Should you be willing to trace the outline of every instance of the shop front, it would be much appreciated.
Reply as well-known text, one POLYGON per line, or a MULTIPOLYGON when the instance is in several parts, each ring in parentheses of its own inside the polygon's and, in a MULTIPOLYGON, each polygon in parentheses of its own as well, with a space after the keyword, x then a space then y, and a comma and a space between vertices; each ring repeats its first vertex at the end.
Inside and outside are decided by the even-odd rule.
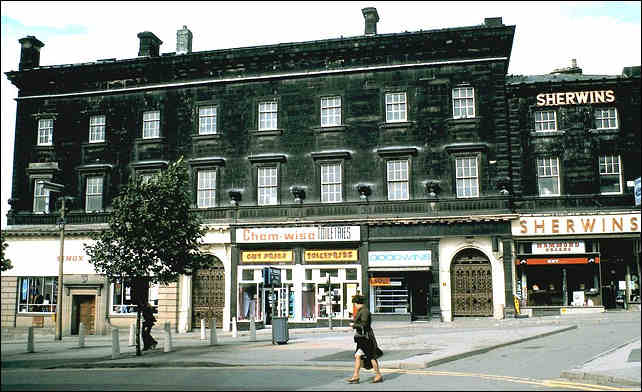
POLYGON ((638 283, 639 257, 635 247, 639 245, 640 213, 552 216, 522 216, 512 223, 513 235, 516 239, 516 294, 520 302, 521 312, 532 316, 555 314, 600 312, 609 309, 629 307, 639 303, 639 288, 638 283))
POLYGON ((239 329, 248 329, 250 319, 254 319, 258 328, 271 323, 273 317, 287 317, 290 325, 303 326, 328 325, 330 317, 335 325, 348 325, 353 313, 352 297, 361 289, 360 226, 343 226, 313 227, 285 228, 245 228, 236 230, 236 240, 238 251, 236 274, 237 278, 236 307, 235 311, 239 329), (265 285, 263 272, 266 267, 278 270, 281 282, 275 286, 265 285))

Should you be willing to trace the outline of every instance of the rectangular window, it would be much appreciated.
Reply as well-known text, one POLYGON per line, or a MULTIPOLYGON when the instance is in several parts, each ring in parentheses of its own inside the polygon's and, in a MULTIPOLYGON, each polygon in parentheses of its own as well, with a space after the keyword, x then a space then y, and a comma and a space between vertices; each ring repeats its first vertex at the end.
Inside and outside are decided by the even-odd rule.
POLYGON ((216 170, 199 170, 198 173, 197 196, 197 204, 198 208, 204 208, 215 207, 216 199, 216 170))
POLYGON ((409 200, 409 161, 404 159, 405 160, 388 160, 387 165, 388 199, 389 200, 409 200))
POLYGON ((136 174, 140 177, 141 181, 141 183, 144 184, 154 181, 155 176, 159 173, 153 172, 142 172, 144 173, 140 173, 136 174))
POLYGON ((559 196, 560 194, 559 174, 558 163, 558 158, 537 158, 537 171, 539 195, 542 196, 559 196))
POLYGON ((621 167, 620 156, 608 155, 606 156, 599 156, 599 163, 600 185, 600 192, 603 194, 618 194, 622 193, 622 184, 621 167))
MULTIPOLYGON (((111 287, 112 313, 129 314, 135 314, 137 311, 137 306, 135 303, 133 295, 133 288, 126 284, 119 282, 114 282, 111 287)), ((152 307, 154 313, 158 313, 159 286, 156 284, 149 284, 148 301, 152 307)))
POLYGON ((199 108, 199 135, 217 134, 217 106, 204 106, 199 108))
POLYGON ((86 190, 86 212, 97 211, 102 210, 103 192, 103 177, 99 176, 93 176, 91 177, 87 177, 86 190))
POLYGON ((357 269, 353 268, 350 268, 346 269, 346 280, 358 280, 357 269))
POLYGON ((474 197, 479 197, 478 180, 477 158, 475 157, 456 158, 456 185, 457 197, 461 198, 474 197))
POLYGON ((406 92, 402 93, 386 93, 385 97, 386 113, 386 122, 402 122, 407 121, 407 113, 406 96, 406 92))
POLYGON ((99 143, 105 141, 105 131, 106 117, 103 115, 90 116, 89 129, 89 143, 99 143))
POLYGON ((19 291, 18 312, 22 313, 27 312, 52 313, 56 312, 58 279, 57 277, 21 277, 18 286, 19 291))
POLYGON ((474 102, 474 87, 457 87, 452 90, 453 108, 453 118, 471 118, 475 117, 474 102))
POLYGON ((148 111, 143 113, 143 138, 146 139, 152 138, 156 138, 160 137, 160 111, 148 111))
POLYGON ((49 213, 49 190, 45 189, 44 185, 40 184, 39 180, 35 180, 34 189, 34 198, 33 213, 49 213))
POLYGON ((242 272, 242 280, 245 281, 253 281, 254 279, 254 269, 243 269, 242 272))
POLYGON ((38 145, 52 145, 53 131, 53 119, 40 119, 38 122, 38 145))
POLYGON ((277 203, 278 171, 276 167, 260 167, 258 170, 258 205, 276 205, 277 203))
POLYGON ((617 118, 617 113, 615 108, 599 108, 595 110, 595 125, 596 129, 615 129, 618 127, 617 118))
POLYGON ((535 131, 553 131, 557 130, 556 111, 552 110, 550 111, 539 111, 535 112, 535 131))
POLYGON ((321 164, 321 200, 323 203, 342 202, 342 181, 341 164, 337 163, 332 164, 321 164))
POLYGON ((333 126, 337 126, 341 125, 341 97, 337 96, 335 97, 329 97, 321 99, 321 126, 324 127, 333 126))
POLYGON ((263 102, 259 103, 259 130, 273 130, 277 129, 277 102, 273 101, 268 102, 263 102))

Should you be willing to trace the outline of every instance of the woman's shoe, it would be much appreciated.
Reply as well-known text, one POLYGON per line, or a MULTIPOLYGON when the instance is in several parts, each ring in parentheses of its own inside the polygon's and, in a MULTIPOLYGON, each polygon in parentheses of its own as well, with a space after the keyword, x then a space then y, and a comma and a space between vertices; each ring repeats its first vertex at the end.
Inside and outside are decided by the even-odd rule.
POLYGON ((382 375, 378 375, 374 377, 372 383, 376 383, 383 382, 383 378, 382 375))
POLYGON ((346 382, 351 384, 355 384, 359 383, 359 379, 358 377, 356 378, 353 377, 349 378, 345 380, 346 382))

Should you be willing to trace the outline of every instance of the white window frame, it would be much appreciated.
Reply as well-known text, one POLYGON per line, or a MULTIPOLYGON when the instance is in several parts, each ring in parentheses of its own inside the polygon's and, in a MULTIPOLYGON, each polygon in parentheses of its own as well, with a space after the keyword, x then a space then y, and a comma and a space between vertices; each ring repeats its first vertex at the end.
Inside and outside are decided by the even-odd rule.
POLYGON ((556 110, 539 110, 534 113, 535 127, 535 131, 539 132, 558 131, 558 125, 556 113, 556 110), (552 118, 550 117, 552 113, 552 118))
POLYGON ((455 160, 456 188, 456 192, 457 198, 474 198, 479 197, 479 173, 478 156, 467 156, 465 157, 456 157, 455 160))
MULTIPOLYGON (((123 302, 128 300, 122 300, 117 305, 114 301, 116 284, 120 284, 120 282, 113 283, 113 281, 110 286, 109 299, 109 309, 111 315, 130 315, 135 318, 137 304, 127 304, 123 302)), ((159 290, 159 284, 149 284, 148 302, 154 310, 154 314, 158 312, 159 290)), ((133 288, 129 287, 122 283, 121 288, 121 298, 126 298, 127 290, 125 289, 129 288, 129 295, 131 299, 128 301, 133 301, 133 288)))
POLYGON ((385 93, 385 99, 386 123, 407 122, 407 98, 405 92, 396 92, 392 93, 385 93))
POLYGON ((42 146, 51 146, 53 143, 53 124, 54 120, 50 118, 45 119, 38 119, 38 138, 37 145, 42 146))
POLYGON ((197 171, 197 208, 210 208, 216 206, 216 193, 217 171, 216 169, 201 169, 197 171))
POLYGON ((141 184, 144 184, 149 183, 154 180, 156 176, 161 172, 157 170, 155 171, 151 171, 139 172, 135 174, 141 179, 141 184))
POLYGON ((328 162, 320 164, 320 171, 321 203, 335 203, 342 202, 342 164, 338 162, 328 162))
POLYGON ((610 194, 622 194, 623 190, 622 168, 620 155, 603 155, 598 158, 600 181, 600 187, 601 189, 601 182, 602 176, 618 176, 619 191, 611 192, 603 192, 600 190, 600 193, 605 195, 610 194))
POLYGON ((278 126, 278 101, 265 101, 258 104, 258 131, 272 130, 276 130, 278 126))
POLYGON ((55 313, 56 309, 58 293, 57 287, 58 283, 58 276, 20 276, 18 280, 18 288, 17 309, 17 313, 55 313), (26 302, 23 302, 23 286, 26 279, 27 282, 26 302), (42 302, 38 301, 36 296, 43 296, 42 302), (44 292, 48 285, 52 289, 48 292, 44 292), (36 280, 40 280, 40 284, 33 284, 36 280), (47 294, 49 294, 49 300, 47 300, 47 294), (50 284, 46 284, 48 279, 50 284), (38 288, 43 292, 38 292, 38 288))
POLYGON ((406 158, 401 158, 397 159, 391 159, 386 161, 388 200, 409 200, 410 184, 409 180, 410 176, 410 161, 406 158))
POLYGON ((541 158, 537 158, 536 162, 537 174, 538 188, 538 192, 539 196, 546 197, 561 196, 560 182, 559 157, 543 157, 541 158), (542 194, 542 190, 540 182, 540 179, 545 179, 547 178, 556 178, 557 192, 558 193, 542 194))
POLYGON ((105 137, 106 115, 94 115, 90 117, 89 124, 89 143, 100 143, 105 142, 105 137))
POLYGON ((456 87, 452 89, 453 118, 457 119, 466 118, 475 118, 475 96, 474 87, 470 86, 462 86, 460 87, 456 87))
POLYGON ((142 139, 152 139, 160 137, 160 111, 156 110, 151 111, 147 111, 143 112, 143 128, 142 139))
POLYGON ((320 107, 321 127, 341 126, 341 96, 333 96, 331 97, 325 97, 321 98, 320 103, 320 107))
POLYGON ((102 204, 103 204, 104 176, 88 176, 86 179, 85 206, 86 212, 101 211, 103 210, 102 204), (90 206, 97 202, 99 208, 93 208, 90 206))
POLYGON ((217 105, 205 105, 199 107, 199 135, 210 135, 218 133, 217 120, 217 105))
POLYGON ((278 166, 262 166, 257 168, 257 205, 278 205, 278 180, 279 170, 278 166))
POLYGON ((618 129, 618 121, 617 112, 616 108, 612 107, 605 107, 603 108, 596 108, 594 112, 595 123, 596 129, 618 129), (608 125, 604 126, 605 122, 608 125), (610 124, 613 123, 613 126, 610 124))
POLYGON ((33 211, 34 213, 47 214, 49 213, 50 195, 50 190, 46 189, 44 185, 39 183, 42 179, 36 179, 34 182, 34 196, 33 211), (43 203, 42 208, 39 208, 40 201, 43 203))

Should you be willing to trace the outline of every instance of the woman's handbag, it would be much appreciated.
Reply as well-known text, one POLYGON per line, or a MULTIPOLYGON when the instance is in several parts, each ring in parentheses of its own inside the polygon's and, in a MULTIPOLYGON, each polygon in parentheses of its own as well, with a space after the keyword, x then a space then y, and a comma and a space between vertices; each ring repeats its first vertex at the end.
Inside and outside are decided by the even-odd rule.
POLYGON ((361 327, 355 327, 355 330, 354 341, 357 342, 357 340, 364 339, 368 339, 368 337, 365 333, 364 329, 361 327))

